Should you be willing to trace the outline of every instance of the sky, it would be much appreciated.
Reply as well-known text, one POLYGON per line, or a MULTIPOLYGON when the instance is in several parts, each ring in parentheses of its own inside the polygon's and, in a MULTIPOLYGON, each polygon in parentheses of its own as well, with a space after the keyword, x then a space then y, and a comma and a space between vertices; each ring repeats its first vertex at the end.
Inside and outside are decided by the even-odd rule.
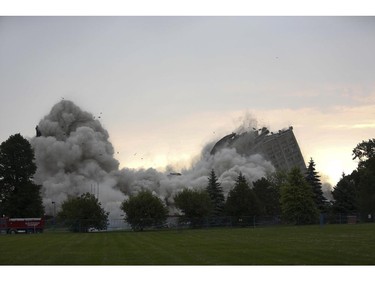
POLYGON ((35 127, 56 103, 64 99, 72 101, 84 110, 97 116, 108 131, 121 167, 134 168, 156 168, 161 171, 168 165, 174 165, 177 169, 187 165, 197 157, 205 144, 219 139, 250 119, 257 120, 258 127, 266 126, 274 132, 292 125, 306 163, 312 157, 323 180, 335 185, 343 172, 347 174, 357 167, 357 162, 352 160, 352 150, 359 142, 375 137, 375 17, 289 17, 285 16, 167 17, 114 16, 110 17, 17 17, 0 17, 0 143, 17 132, 28 138, 35 136, 35 127))

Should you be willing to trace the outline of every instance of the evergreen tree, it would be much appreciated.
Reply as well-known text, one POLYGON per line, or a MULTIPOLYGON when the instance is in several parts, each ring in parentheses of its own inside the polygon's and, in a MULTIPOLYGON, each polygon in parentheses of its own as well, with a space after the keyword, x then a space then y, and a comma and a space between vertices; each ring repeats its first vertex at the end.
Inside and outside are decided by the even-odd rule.
POLYGON ((208 179, 208 185, 206 189, 211 199, 213 210, 212 215, 215 216, 221 216, 223 213, 225 200, 224 196, 223 191, 214 171, 213 169, 208 179))
POLYGON ((313 160, 312 158, 311 158, 308 165, 306 175, 306 180, 310 185, 314 194, 314 201, 319 211, 324 211, 326 199, 323 195, 322 188, 322 184, 320 180, 320 177, 316 171, 315 166, 316 165, 313 160))
POLYGON ((282 186, 281 191, 281 195, 280 199, 282 214, 284 220, 289 223, 296 224, 309 224, 316 223, 318 219, 319 214, 314 201, 314 195, 311 188, 298 168, 294 168, 289 172, 287 182, 282 186))
POLYGON ((233 189, 229 192, 225 207, 226 213, 231 216, 238 218, 245 217, 251 217, 256 215, 260 215, 261 211, 260 210, 259 202, 253 190, 249 186, 244 176, 240 173, 233 189))
POLYGON ((256 196, 259 200, 261 208, 263 214, 271 216, 278 215, 281 213, 280 206, 280 196, 279 187, 275 185, 269 180, 264 177, 252 183, 254 187, 253 190, 256 196))
POLYGON ((19 134, 16 134, 9 137, 9 139, 0 145, 0 215, 4 215, 10 217, 39 217, 44 214, 44 210, 40 193, 40 186, 33 184, 33 176, 36 170, 36 167, 34 161, 34 153, 29 142, 19 134))

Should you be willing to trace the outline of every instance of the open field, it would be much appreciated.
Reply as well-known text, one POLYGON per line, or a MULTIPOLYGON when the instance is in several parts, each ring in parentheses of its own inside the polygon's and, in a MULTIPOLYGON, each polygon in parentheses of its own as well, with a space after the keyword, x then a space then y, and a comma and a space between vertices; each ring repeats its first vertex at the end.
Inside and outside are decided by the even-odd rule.
POLYGON ((359 224, 354 225, 298 226, 291 226, 260 228, 228 228, 185 230, 175 230, 132 232, 69 233, 52 232, 40 234, 34 234, 0 235, 0 265, 7 265, 342 265, 375 265, 375 224, 359 224))

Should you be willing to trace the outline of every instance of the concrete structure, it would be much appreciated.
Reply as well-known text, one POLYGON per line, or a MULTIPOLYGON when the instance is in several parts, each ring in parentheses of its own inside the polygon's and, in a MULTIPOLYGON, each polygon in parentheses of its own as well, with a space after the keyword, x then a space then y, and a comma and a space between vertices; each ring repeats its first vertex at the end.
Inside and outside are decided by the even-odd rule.
POLYGON ((232 148, 236 148, 237 152, 243 155, 261 154, 266 159, 272 162, 276 169, 289 171, 294 167, 300 168, 302 172, 306 172, 306 165, 296 139, 293 132, 293 127, 289 127, 288 129, 281 130, 277 133, 270 133, 266 127, 258 130, 254 129, 250 132, 246 132, 241 134, 233 133, 226 136, 217 142, 211 151, 211 154, 215 154, 221 149, 227 147, 232 148))

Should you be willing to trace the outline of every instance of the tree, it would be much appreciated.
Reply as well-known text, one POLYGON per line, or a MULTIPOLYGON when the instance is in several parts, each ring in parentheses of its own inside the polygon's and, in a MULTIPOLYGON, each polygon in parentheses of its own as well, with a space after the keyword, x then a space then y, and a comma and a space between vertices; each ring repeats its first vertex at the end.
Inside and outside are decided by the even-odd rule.
POLYGON ((9 137, 7 141, 3 142, 0 146, 0 209, 1 215, 5 215, 9 217, 38 217, 43 216, 44 210, 40 193, 40 186, 33 184, 33 176, 36 170, 36 167, 34 161, 34 153, 29 142, 19 134, 16 134, 9 137))
POLYGON ((358 168, 359 178, 359 182, 358 186, 359 192, 359 207, 361 215, 363 220, 374 220, 375 212, 375 157, 367 159, 365 163, 363 163, 362 167, 358 168))
POLYGON ((211 205, 211 200, 206 190, 199 190, 183 189, 183 191, 179 192, 174 198, 175 203, 176 207, 180 209, 184 213, 185 217, 192 218, 200 218, 208 216, 210 214, 212 206, 211 205))
POLYGON ((280 214, 280 196, 279 187, 275 185, 269 180, 264 177, 254 182, 253 183, 253 190, 256 196, 259 200, 262 211, 263 214, 271 216, 278 215, 280 214))
POLYGON ((358 174, 358 178, 356 181, 356 186, 358 189, 358 198, 359 210, 361 214, 363 220, 368 220, 369 218, 374 221, 375 213, 375 139, 370 139, 367 141, 363 141, 356 146, 353 150, 353 159, 359 159, 357 170, 358 174))
POLYGON ((225 207, 226 213, 231 216, 238 218, 245 217, 252 217, 260 214, 259 202, 253 190, 249 186, 244 176, 240 173, 236 181, 234 188, 229 192, 225 207))
POLYGON ((206 189, 211 199, 213 207, 213 213, 212 211, 213 216, 221 216, 223 213, 225 201, 223 191, 219 182, 215 174, 214 170, 212 170, 208 179, 208 185, 206 189))
POLYGON ((147 227, 155 226, 159 226, 165 223, 167 217, 168 211, 167 207, 163 203, 159 198, 155 196, 149 191, 143 190, 136 195, 130 196, 128 200, 126 200, 122 203, 121 208, 126 214, 125 220, 130 224, 133 230, 142 230, 147 227))
POLYGON ((355 171, 350 175, 345 175, 343 172, 342 177, 332 191, 332 195, 334 200, 333 205, 333 211, 337 213, 347 214, 358 213, 358 197, 359 197, 357 184, 355 181, 355 174, 359 173, 355 171))
POLYGON ((314 202, 314 196, 311 188, 298 168, 293 168, 288 174, 287 182, 282 186, 281 191, 280 203, 281 203, 282 216, 285 221, 289 223, 296 224, 310 224, 315 223, 318 219, 318 211, 314 202))
POLYGON ((212 210, 212 203, 210 198, 206 190, 197 190, 185 189, 178 193, 174 198, 175 204, 177 208, 181 210, 184 214, 183 221, 188 221, 194 225, 192 226, 198 225, 202 223, 203 218, 209 216, 212 210))
POLYGON ((374 158, 375 156, 375 139, 373 138, 374 139, 370 139, 367 141, 363 141, 356 146, 353 150, 352 152, 353 154, 353 160, 357 159, 358 158, 360 162, 360 164, 371 158, 374 158))
POLYGON ((356 146, 353 150, 353 159, 359 159, 358 167, 349 175, 343 175, 342 177, 334 189, 332 193, 334 200, 333 207, 333 211, 347 214, 359 212, 363 220, 369 220, 373 221, 375 216, 375 139, 370 139, 367 141, 363 141, 356 146))
POLYGON ((311 158, 308 165, 306 175, 306 180, 310 185, 314 194, 314 201, 318 209, 318 210, 323 211, 325 210, 326 202, 327 201, 323 195, 322 188, 322 184, 320 180, 320 176, 318 174, 315 169, 315 165, 316 165, 312 158, 311 158))
POLYGON ((89 228, 93 227, 99 230, 106 229, 108 224, 108 217, 109 213, 105 212, 97 198, 91 193, 85 193, 80 196, 76 197, 71 197, 62 203, 61 210, 58 214, 58 218, 64 221, 68 226, 69 224, 71 230, 75 232, 87 232, 89 228))

